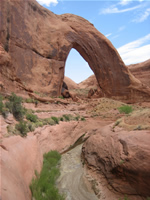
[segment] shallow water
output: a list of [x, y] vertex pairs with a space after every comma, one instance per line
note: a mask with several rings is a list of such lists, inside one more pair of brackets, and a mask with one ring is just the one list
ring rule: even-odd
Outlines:
[[87, 179], [84, 171], [82, 166], [81, 157], [81, 151], [82, 145], [78, 145], [78, 146], [66, 153], [62, 155], [61, 162], [60, 170], [61, 174], [57, 182], [60, 192], [64, 193], [66, 198], [66, 200], [98, 200], [97, 196], [95, 195], [93, 190], [91, 189], [91, 185]]

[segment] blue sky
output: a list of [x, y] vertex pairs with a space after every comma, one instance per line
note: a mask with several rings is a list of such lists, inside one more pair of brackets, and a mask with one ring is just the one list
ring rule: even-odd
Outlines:
[[[78, 15], [86, 19], [94, 24], [95, 28], [107, 37], [118, 51], [126, 65], [142, 62], [150, 58], [150, 0], [117, 0], [111, 1], [107, 0], [103, 1], [99, 0], [95, 1], [83, 0], [82, 1], [76, 0], [73, 1], [69, 0], [37, 0], [41, 5], [47, 8], [56, 14], [60, 14], [69, 13]], [[72, 49], [70, 52], [66, 62], [65, 71], [65, 75], [69, 77], [73, 80], [78, 83], [89, 77], [93, 73], [85, 61], [76, 50]]]

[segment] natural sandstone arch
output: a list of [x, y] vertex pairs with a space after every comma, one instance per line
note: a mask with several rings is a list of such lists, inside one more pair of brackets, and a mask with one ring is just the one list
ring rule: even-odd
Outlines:
[[71, 14], [57, 15], [39, 5], [36, 1], [32, 0], [28, 1], [16, 0], [18, 1], [8, 0], [0, 0], [1, 17], [0, 36], [0, 41], [6, 49], [11, 57], [12, 67], [14, 67], [16, 75], [22, 82], [26, 88], [30, 88], [32, 90], [51, 94], [52, 96], [56, 96], [60, 95], [64, 76], [65, 63], [69, 53], [72, 48], [75, 48], [88, 63], [90, 67], [93, 71], [100, 87], [105, 96], [125, 99], [130, 99], [139, 96], [143, 96], [150, 97], [150, 90], [144, 87], [138, 80], [134, 78], [124, 64], [117, 51], [108, 39], [103, 35], [89, 22], [81, 17]]
[[[133, 77], [124, 64], [120, 56], [117, 51], [106, 37], [96, 30], [94, 26], [86, 20], [78, 16], [67, 14], [61, 16], [62, 20], [66, 22], [71, 27], [73, 31], [67, 33], [66, 37], [70, 44], [67, 51], [68, 53], [65, 58], [65, 61], [69, 53], [72, 48], [76, 49], [80, 54], [88, 63], [95, 75], [99, 85], [104, 95], [109, 97], [112, 96], [120, 96], [127, 99], [131, 97], [136, 89], [134, 87], [135, 85], [140, 88], [141, 86], [139, 81]], [[82, 25], [84, 20], [84, 26]]]

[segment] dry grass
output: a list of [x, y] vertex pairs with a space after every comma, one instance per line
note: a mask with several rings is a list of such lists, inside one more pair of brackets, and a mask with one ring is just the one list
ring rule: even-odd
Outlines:
[[118, 126], [121, 127], [122, 127], [129, 131], [132, 130], [150, 130], [150, 108], [139, 108], [139, 109], [134, 111], [129, 115], [125, 116], [120, 119], [120, 122]]
[[92, 116], [99, 116], [105, 119], [110, 119], [116, 121], [115, 124], [116, 124], [115, 126], [123, 127], [125, 129], [129, 131], [132, 130], [150, 130], [150, 108], [145, 108], [138, 106], [132, 105], [133, 110], [130, 114], [120, 113], [118, 109], [119, 107], [128, 105], [119, 101], [114, 100], [105, 98], [101, 98], [97, 103], [93, 103], [93, 107], [91, 103], [91, 108], [89, 112], [91, 115]]

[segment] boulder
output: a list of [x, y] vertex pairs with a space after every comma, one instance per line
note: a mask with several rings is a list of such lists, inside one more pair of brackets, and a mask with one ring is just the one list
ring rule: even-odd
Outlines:
[[68, 90], [64, 89], [63, 88], [61, 94], [64, 98], [68, 98], [71, 97], [71, 96]]
[[94, 167], [97, 171], [97, 173], [102, 173], [107, 180], [108, 184], [112, 186], [115, 191], [125, 194], [130, 195], [140, 195], [146, 197], [150, 196], [150, 147], [149, 143], [150, 139], [150, 131], [132, 131], [128, 132], [121, 129], [119, 129], [112, 133], [112, 126], [109, 125], [100, 130], [98, 130], [96, 134], [90, 137], [85, 143], [82, 150], [82, 154], [88, 166]]
[[65, 76], [64, 79], [64, 81], [67, 85], [69, 90], [78, 89], [79, 88], [77, 83], [76, 83], [71, 79], [70, 78]]
[[85, 89], [89, 88], [87, 89], [96, 88], [98, 87], [98, 83], [96, 79], [95, 75], [91, 75], [91, 76], [87, 78], [87, 79], [83, 81], [78, 84], [79, 88]]

